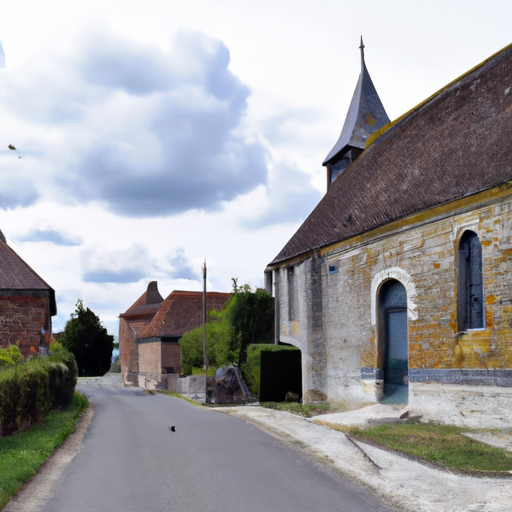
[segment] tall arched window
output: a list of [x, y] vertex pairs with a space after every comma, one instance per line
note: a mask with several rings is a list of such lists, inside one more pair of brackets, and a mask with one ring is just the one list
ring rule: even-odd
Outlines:
[[459, 246], [459, 272], [458, 295], [458, 327], [459, 331], [465, 331], [469, 329], [484, 328], [484, 312], [483, 289], [482, 266], [482, 251], [480, 242], [476, 233], [472, 231], [466, 231], [461, 238]]

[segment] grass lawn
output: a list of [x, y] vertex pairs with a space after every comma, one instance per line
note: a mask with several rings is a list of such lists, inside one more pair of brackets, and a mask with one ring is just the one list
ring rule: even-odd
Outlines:
[[0, 511], [7, 503], [11, 497], [15, 495], [22, 485], [33, 476], [54, 451], [57, 446], [63, 443], [66, 438], [73, 430], [81, 414], [87, 407], [87, 400], [80, 393], [75, 393], [74, 401], [67, 410], [60, 412], [53, 412], [48, 415], [41, 424], [25, 431], [17, 433], [11, 436], [0, 438]]
[[467, 429], [451, 426], [414, 422], [407, 422], [382, 425], [366, 429], [350, 428], [347, 433], [353, 438], [364, 442], [368, 442], [402, 452], [424, 460], [440, 467], [466, 473], [497, 472], [512, 472], [512, 453], [471, 439], [463, 434]]

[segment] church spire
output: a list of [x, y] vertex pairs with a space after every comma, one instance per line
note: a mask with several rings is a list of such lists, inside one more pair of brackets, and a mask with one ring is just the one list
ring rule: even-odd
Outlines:
[[341, 172], [354, 160], [361, 154], [365, 147], [366, 142], [370, 136], [390, 121], [374, 86], [367, 69], [364, 58], [364, 45], [362, 35], [360, 42], [361, 60], [361, 71], [345, 121], [342, 131], [336, 144], [324, 160], [323, 165], [327, 167], [328, 181], [328, 187]]

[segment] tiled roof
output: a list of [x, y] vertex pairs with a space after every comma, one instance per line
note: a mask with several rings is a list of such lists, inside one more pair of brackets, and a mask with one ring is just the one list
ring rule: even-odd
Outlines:
[[[202, 325], [203, 298], [201, 292], [174, 291], [165, 299], [158, 312], [153, 319], [139, 335], [139, 339], [146, 339], [156, 337], [180, 337], [185, 333]], [[230, 293], [207, 292], [207, 311], [214, 309], [221, 309], [230, 297]]]
[[50, 307], [52, 316], [56, 314], [55, 292], [37, 273], [14, 252], [5, 242], [0, 240], [0, 290], [41, 290], [48, 291], [50, 296]]
[[512, 180], [512, 44], [421, 104], [377, 139], [334, 182], [318, 205], [273, 261], [271, 265], [358, 235], [420, 211], [492, 188]]

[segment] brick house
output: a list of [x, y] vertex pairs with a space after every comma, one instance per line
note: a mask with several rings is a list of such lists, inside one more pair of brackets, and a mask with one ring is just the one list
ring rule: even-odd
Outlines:
[[57, 310], [54, 290], [7, 245], [5, 238], [0, 230], [0, 348], [5, 348], [10, 344], [17, 343], [23, 356], [38, 354], [42, 348], [48, 348], [52, 332], [52, 316], [56, 315]]
[[[147, 382], [151, 381], [153, 386], [166, 387], [167, 375], [181, 373], [179, 341], [183, 334], [202, 325], [203, 311], [203, 292], [174, 291], [164, 300], [160, 300], [156, 282], [152, 282], [145, 293], [124, 313], [120, 317], [120, 332], [119, 336], [121, 368], [124, 385], [137, 385], [147, 388]], [[207, 312], [215, 309], [220, 310], [230, 298], [230, 293], [206, 292]]]
[[121, 366], [122, 380], [125, 385], [136, 385], [138, 378], [138, 350], [137, 339], [140, 332], [149, 324], [156, 314], [162, 304], [164, 299], [159, 293], [156, 281], [151, 281], [146, 290], [125, 313], [120, 315], [119, 326], [119, 357]]
[[[357, 90], [341, 138], [326, 159], [328, 189], [323, 199], [266, 269], [267, 288], [275, 291], [279, 339], [302, 349], [304, 400], [361, 403], [390, 402], [406, 404], [411, 413], [421, 414], [424, 418], [459, 424], [476, 425], [484, 418], [488, 426], [510, 425], [512, 415], [512, 160], [512, 45], [495, 54], [372, 136], [356, 119], [375, 117], [362, 100], [364, 89]], [[351, 129], [360, 128], [366, 142], [362, 151], [347, 163], [346, 154], [352, 148]], [[362, 53], [362, 75], [366, 72]]]

